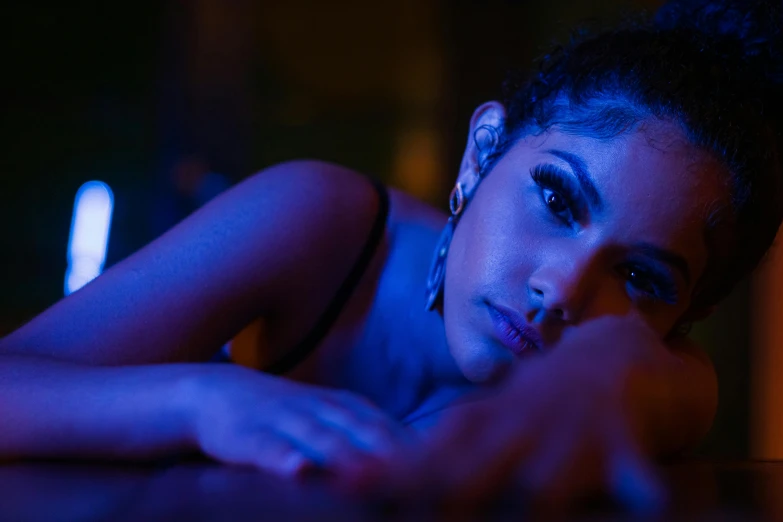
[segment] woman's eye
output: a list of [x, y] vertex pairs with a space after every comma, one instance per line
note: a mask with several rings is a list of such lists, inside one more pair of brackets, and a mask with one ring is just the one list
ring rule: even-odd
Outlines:
[[634, 291], [642, 294], [647, 297], [673, 305], [678, 302], [678, 295], [676, 284], [667, 277], [657, 275], [643, 268], [632, 266], [626, 266], [621, 268], [621, 274]]
[[578, 220], [580, 216], [578, 211], [580, 199], [578, 190], [570, 183], [568, 175], [551, 165], [538, 165], [531, 170], [531, 177], [540, 190], [540, 195], [544, 204], [552, 215], [569, 225]]
[[648, 275], [638, 269], [630, 268], [627, 273], [627, 278], [630, 284], [635, 288], [648, 294], [652, 295], [656, 295], [656, 287]]
[[544, 189], [543, 194], [544, 200], [549, 210], [556, 214], [561, 214], [569, 210], [569, 204], [565, 197], [561, 194], [555, 191], [548, 189]]

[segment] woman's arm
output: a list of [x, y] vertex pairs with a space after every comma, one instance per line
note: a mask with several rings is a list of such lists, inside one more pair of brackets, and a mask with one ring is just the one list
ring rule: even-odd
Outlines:
[[642, 372], [637, 383], [629, 388], [628, 396], [632, 409], [640, 412], [640, 422], [645, 444], [651, 455], [662, 455], [687, 449], [699, 443], [707, 433], [712, 425], [718, 404], [718, 381], [712, 362], [704, 350], [690, 338], [679, 337], [668, 340], [665, 346], [669, 350], [661, 353], [659, 363]]
[[[288, 318], [317, 317], [349, 272], [366, 239], [377, 212], [377, 195], [368, 180], [348, 170], [320, 162], [294, 162], [273, 167], [232, 188], [159, 238], [0, 341], [0, 456], [86, 456], [142, 458], [197, 448], [222, 461], [252, 463], [275, 470], [286, 454], [306, 455], [299, 462], [350, 455], [349, 434], [365, 429], [373, 440], [388, 440], [394, 428], [390, 419], [355, 397], [321, 389], [303, 387], [231, 365], [194, 365], [169, 363], [207, 360], [245, 325], [259, 317], [273, 317], [276, 323]], [[372, 439], [364, 448], [374, 448]]]
[[407, 434], [393, 419], [362, 398], [344, 391], [304, 385], [234, 365], [218, 364], [174, 364], [116, 367], [87, 366], [37, 357], [4, 355], [0, 360], [0, 460], [19, 457], [146, 459], [187, 452], [199, 452], [225, 463], [252, 465], [270, 472], [288, 476], [298, 474], [314, 467], [338, 471], [348, 469], [358, 460], [389, 452], [394, 445], [407, 439]]
[[3, 355], [0, 361], [0, 459], [19, 457], [113, 457], [129, 459], [144, 459], [177, 452], [197, 449], [191, 428], [194, 373], [199, 367], [189, 364], [122, 367], [92, 367], [38, 357]]
[[349, 481], [349, 487], [378, 488], [390, 494], [412, 497], [442, 494], [456, 501], [460, 508], [473, 505], [506, 489], [510, 484], [548, 507], [562, 508], [573, 500], [598, 489], [609, 493], [630, 507], [645, 509], [661, 501], [661, 489], [649, 464], [650, 457], [679, 450], [698, 441], [709, 428], [718, 398], [714, 371], [706, 355], [693, 343], [684, 339], [666, 345], [642, 323], [631, 318], [602, 317], [573, 329], [549, 353], [523, 361], [493, 395], [453, 407], [431, 431], [424, 446], [414, 454], [399, 453], [385, 466], [370, 465]]
[[[718, 381], [712, 362], [704, 350], [691, 339], [684, 337], [673, 337], [664, 344], [650, 339], [650, 343], [637, 343], [631, 336], [627, 339], [615, 338], [612, 343], [596, 344], [586, 347], [575, 343], [570, 349], [577, 350], [576, 357], [588, 356], [591, 360], [590, 364], [579, 364], [579, 372], [594, 372], [596, 377], [606, 373], [606, 380], [615, 379], [623, 389], [624, 400], [634, 419], [642, 446], [649, 455], [656, 456], [668, 454], [690, 448], [702, 440], [712, 425], [718, 403]], [[426, 430], [437, 423], [439, 417], [450, 411], [453, 406], [416, 420], [414, 425], [417, 429]], [[607, 372], [603, 363], [609, 363], [618, 367], [614, 372]], [[627, 345], [627, 350], [616, 350], [617, 345]], [[592, 361], [596, 363], [597, 368], [591, 369]], [[565, 359], [572, 356], [561, 354]], [[471, 402], [468, 396], [464, 402]]]
[[55, 304], [27, 324], [0, 341], [0, 353], [38, 355], [87, 364], [117, 365], [208, 360], [220, 347], [253, 320], [274, 315], [276, 323], [287, 317], [317, 317], [349, 272], [364, 243], [377, 212], [377, 198], [371, 183], [360, 175], [334, 165], [311, 161], [280, 164], [257, 174], [225, 192], [153, 242], [116, 265], [78, 291]]

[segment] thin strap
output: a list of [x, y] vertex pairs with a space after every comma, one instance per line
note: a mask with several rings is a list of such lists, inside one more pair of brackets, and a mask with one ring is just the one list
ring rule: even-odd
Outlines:
[[344, 281], [331, 302], [314, 327], [303, 341], [283, 357], [268, 367], [265, 371], [269, 373], [279, 375], [288, 372], [310, 355], [326, 335], [337, 319], [358, 284], [371, 261], [384, 234], [389, 210], [389, 198], [386, 186], [375, 180], [371, 180], [379, 198], [379, 209], [373, 227], [362, 251], [348, 276]]

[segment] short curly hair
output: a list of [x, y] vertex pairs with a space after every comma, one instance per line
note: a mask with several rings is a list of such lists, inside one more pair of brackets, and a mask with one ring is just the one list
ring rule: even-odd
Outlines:
[[757, 266], [772, 243], [783, 218], [783, 166], [781, 162], [781, 100], [781, 32], [783, 25], [781, 2], [758, 0], [673, 0], [661, 8], [654, 17], [645, 12], [627, 16], [611, 29], [595, 32], [583, 25], [572, 32], [569, 42], [537, 58], [532, 74], [510, 73], [503, 85], [503, 102], [507, 112], [502, 129], [489, 129], [496, 135], [480, 169], [484, 175], [517, 140], [527, 135], [541, 133], [557, 124], [560, 131], [606, 139], [637, 129], [647, 120], [653, 118], [676, 123], [692, 145], [716, 158], [729, 174], [731, 206], [709, 223], [710, 230], [731, 231], [719, 255], [714, 247], [708, 266], [693, 296], [693, 306], [710, 306], [725, 297], [739, 280]]

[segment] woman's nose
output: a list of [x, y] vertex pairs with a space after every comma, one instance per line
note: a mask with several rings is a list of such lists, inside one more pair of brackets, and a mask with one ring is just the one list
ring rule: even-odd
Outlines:
[[578, 322], [586, 306], [586, 302], [589, 296], [591, 282], [596, 281], [596, 276], [592, 272], [589, 261], [578, 262], [573, 259], [569, 262], [554, 263], [541, 267], [532, 274], [529, 280], [529, 288], [534, 307], [545, 313], [548, 317], [569, 323], [574, 323]]

